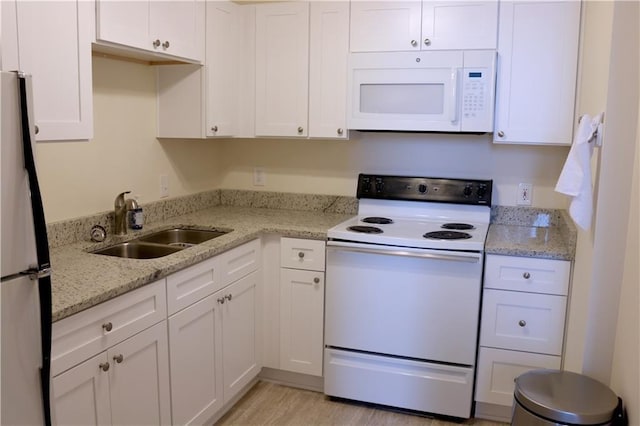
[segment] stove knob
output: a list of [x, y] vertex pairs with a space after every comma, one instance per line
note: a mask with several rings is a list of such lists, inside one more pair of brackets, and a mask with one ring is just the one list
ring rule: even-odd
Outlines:
[[420, 184], [418, 187], [418, 191], [422, 194], [426, 193], [427, 191], [427, 186], [423, 184]]
[[377, 180], [375, 184], [375, 186], [376, 192], [380, 193], [383, 191], [384, 185], [383, 181], [381, 180]]
[[463, 191], [464, 196], [467, 197], [471, 195], [472, 193], [472, 186], [470, 185], [466, 185]]
[[486, 194], [487, 190], [487, 189], [486, 185], [481, 185], [478, 187], [477, 194], [478, 198], [484, 198]]

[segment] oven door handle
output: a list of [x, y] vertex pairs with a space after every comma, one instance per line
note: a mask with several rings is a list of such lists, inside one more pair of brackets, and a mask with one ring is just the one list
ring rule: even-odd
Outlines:
[[331, 244], [326, 246], [327, 250], [344, 251], [369, 254], [389, 255], [420, 258], [424, 259], [441, 260], [464, 262], [473, 263], [478, 263], [482, 258], [481, 253], [461, 252], [437, 252], [426, 249], [414, 250], [408, 248], [388, 249], [377, 248], [375, 249], [332, 241]]

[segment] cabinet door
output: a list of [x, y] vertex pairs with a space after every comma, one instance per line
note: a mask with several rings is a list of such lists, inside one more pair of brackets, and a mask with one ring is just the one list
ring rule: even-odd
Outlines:
[[354, 52], [379, 51], [401, 51], [420, 50], [421, 26], [421, 1], [351, 1], [350, 50]]
[[237, 70], [239, 47], [239, 39], [238, 28], [240, 27], [237, 10], [239, 6], [229, 1], [216, 1], [207, 3], [206, 10], [207, 19], [206, 32], [206, 78], [207, 84], [206, 107], [206, 136], [232, 136], [236, 134], [236, 122], [238, 77]]
[[501, 143], [546, 144], [570, 145], [574, 123], [574, 111], [581, 4], [577, 1], [504, 1], [500, 4], [498, 47], [498, 69], [494, 142]]
[[224, 298], [227, 303], [221, 303], [222, 308], [223, 340], [223, 360], [224, 404], [230, 400], [259, 373], [261, 367], [259, 359], [258, 346], [258, 333], [256, 321], [259, 316], [258, 307], [259, 301], [258, 292], [259, 274], [254, 272], [215, 294], [216, 299]]
[[347, 138], [346, 124], [347, 82], [347, 68], [349, 33], [349, 2], [312, 2], [310, 10], [310, 54], [309, 83], [309, 136], [327, 138]]
[[308, 72], [309, 4], [305, 2], [284, 2], [282, 3], [260, 4], [256, 5], [256, 109], [255, 124], [256, 136], [307, 136], [308, 90]]
[[422, 33], [421, 44], [423, 50], [452, 49], [495, 49], [497, 44], [498, 20], [498, 0], [484, 1], [470, 1], [424, 1], [422, 5]]
[[[149, 14], [149, 35], [151, 41], [160, 40], [160, 46], [155, 49], [160, 52], [201, 62], [204, 56], [205, 12], [205, 5], [204, 0], [173, 0], [171, 1], [152, 1], [148, 2]], [[154, 46], [152, 42], [149, 46]]]
[[109, 371], [110, 394], [113, 424], [126, 425], [170, 424], [170, 390], [168, 356], [167, 324], [165, 320], [109, 349], [107, 353], [111, 367]]
[[284, 269], [281, 271], [280, 298], [280, 367], [286, 370], [318, 376], [322, 376], [323, 332], [324, 292], [324, 272]]
[[48, 2], [18, 1], [16, 5], [19, 56], [20, 68], [33, 76], [34, 107], [35, 123], [38, 127], [37, 140], [74, 140], [89, 139], [93, 137], [91, 48], [94, 28], [94, 18], [91, 2], [81, 1], [64, 1]]
[[146, 50], [154, 50], [150, 34], [149, 9], [149, 1], [120, 1], [96, 0], [96, 20], [97, 24], [96, 33], [98, 41], [105, 41]]
[[476, 401], [507, 406], [512, 406], [513, 402], [514, 382], [519, 375], [534, 369], [559, 369], [561, 364], [561, 356], [553, 356], [524, 352], [512, 351], [481, 347], [479, 351], [475, 397]]
[[107, 353], [103, 352], [57, 376], [52, 379], [53, 405], [53, 416], [55, 424], [64, 425], [80, 425], [84, 426], [97, 425], [111, 425], [111, 410], [109, 394], [109, 380], [108, 371], [111, 366], [107, 357]]
[[172, 424], [180, 425], [193, 424], [203, 424], [215, 414], [222, 406], [223, 401], [222, 362], [222, 347], [221, 306], [213, 294], [169, 318]]

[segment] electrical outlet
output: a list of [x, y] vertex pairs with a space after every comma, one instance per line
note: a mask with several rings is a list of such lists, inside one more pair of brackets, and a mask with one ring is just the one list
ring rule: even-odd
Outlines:
[[532, 205], [532, 195], [533, 185], [530, 183], [520, 183], [518, 186], [518, 190], [516, 204], [519, 205]]
[[253, 181], [253, 185], [256, 186], [265, 186], [266, 184], [266, 173], [264, 169], [260, 167], [256, 167], [254, 168]]
[[169, 196], [169, 180], [168, 175], [160, 175], [160, 198], [165, 198]]

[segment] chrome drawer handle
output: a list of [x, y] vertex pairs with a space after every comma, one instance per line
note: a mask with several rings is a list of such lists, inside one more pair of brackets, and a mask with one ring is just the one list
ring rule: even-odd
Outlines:
[[218, 298], [217, 301], [220, 304], [224, 304], [225, 302], [225, 297], [220, 297], [222, 298]]
[[525, 279], [529, 279], [531, 276], [529, 272], [524, 272], [523, 274], [523, 278]]
[[321, 280], [317, 277], [316, 276], [313, 280], [315, 284], [318, 284], [320, 281]]
[[233, 300], [232, 299], [232, 295], [230, 293], [229, 295], [225, 295], [224, 298], [229, 301]]
[[107, 362], [105, 363], [101, 363], [100, 362], [99, 367], [102, 371], [107, 372], [109, 370], [110, 366], [111, 365]]
[[298, 255], [299, 258], [302, 259], [305, 257], [305, 253], [303, 252], [299, 252]]
[[110, 322], [103, 324], [102, 327], [106, 332], [110, 332], [112, 330], [113, 326], [111, 322]]
[[123, 361], [123, 355], [121, 354], [114, 356], [113, 359], [116, 363], [122, 363]]
[[521, 327], [525, 327], [526, 325], [526, 321], [524, 320], [520, 320], [518, 323], [519, 326]]

